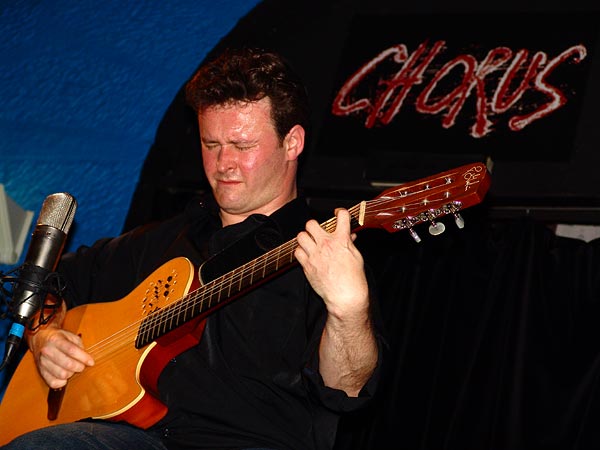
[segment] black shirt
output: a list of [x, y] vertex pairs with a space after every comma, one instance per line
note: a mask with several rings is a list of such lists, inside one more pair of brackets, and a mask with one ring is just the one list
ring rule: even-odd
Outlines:
[[[361, 407], [373, 394], [377, 376], [372, 377], [358, 398], [350, 398], [342, 391], [325, 387], [318, 371], [318, 347], [326, 316], [324, 304], [309, 285], [300, 267], [296, 265], [211, 314], [208, 318], [199, 344], [173, 358], [161, 372], [158, 383], [161, 400], [168, 406], [168, 414], [152, 428], [160, 431], [169, 449], [232, 449], [248, 447], [307, 450], [332, 448], [334, 442], [339, 413]], [[67, 283], [66, 300], [70, 306], [86, 303], [116, 300], [124, 297], [162, 264], [176, 257], [185, 256], [197, 267], [210, 258], [209, 266], [218, 272], [224, 273], [295, 237], [309, 219], [308, 208], [303, 200], [294, 200], [269, 217], [254, 214], [242, 223], [222, 228], [213, 200], [191, 203], [183, 214], [163, 222], [139, 228], [114, 239], [104, 239], [63, 257], [59, 269]]]

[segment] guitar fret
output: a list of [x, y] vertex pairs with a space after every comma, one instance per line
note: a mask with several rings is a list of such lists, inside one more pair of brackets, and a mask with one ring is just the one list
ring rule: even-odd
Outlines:
[[250, 262], [249, 275], [249, 280], [248, 285], [254, 284], [253, 283], [254, 275], [254, 268], [255, 262], [253, 261], [251, 262]]
[[172, 322], [173, 316], [173, 307], [168, 307], [162, 310], [162, 314], [157, 313], [155, 318], [153, 321], [154, 324], [152, 328], [151, 334], [153, 339], [160, 335], [165, 331], [167, 327], [166, 325], [168, 322]]
[[266, 276], [267, 263], [268, 259], [267, 257], [263, 256], [262, 258], [261, 256], [262, 262], [262, 278], [264, 279]]
[[[188, 320], [187, 314], [189, 309], [185, 305], [189, 302], [181, 302], [175, 309], [179, 312], [176, 314], [170, 314], [171, 318], [171, 325], [179, 326], [180, 325]], [[192, 302], [192, 313], [195, 305]], [[176, 325], [172, 323], [174, 318]]]
[[233, 278], [231, 277], [230, 276], [229, 281], [227, 288], [227, 298], [229, 298], [232, 294], [232, 288]]
[[[218, 288], [216, 290], [216, 294], [217, 294], [215, 302], [215, 304], [219, 304], [221, 302], [221, 298], [223, 291], [223, 290], [221, 287], [222, 282], [218, 284]], [[224, 277], [219, 278], [222, 280], [223, 278]]]
[[[219, 288], [220, 283], [215, 282], [210, 292], [208, 306], [209, 308], [213, 306], [214, 305], [219, 304], [220, 300], [221, 292], [223, 292]], [[218, 279], [220, 280], [224, 277], [222, 277]]]
[[251, 263], [248, 263], [244, 265], [244, 269], [240, 282], [240, 291], [245, 287], [251, 285], [252, 274], [252, 270], [248, 268], [250, 267]]
[[238, 293], [239, 292], [240, 292], [242, 288], [243, 274], [243, 272], [245, 265], [243, 266], [242, 267], [240, 271], [241, 273], [239, 276], [239, 282], [236, 288]]
[[275, 258], [275, 266], [274, 271], [277, 271], [279, 268], [279, 263], [281, 251], [282, 246], [279, 246], [277, 249], [277, 255]]
[[157, 335], [156, 330], [160, 325], [160, 314], [156, 313], [152, 315], [151, 320], [149, 324], [148, 334], [148, 338], [147, 339], [151, 340]]
[[205, 297], [201, 291], [200, 295], [196, 295], [196, 301], [191, 303], [193, 304], [191, 311], [190, 318], [191, 319], [197, 316], [203, 312], [204, 312], [205, 308]]

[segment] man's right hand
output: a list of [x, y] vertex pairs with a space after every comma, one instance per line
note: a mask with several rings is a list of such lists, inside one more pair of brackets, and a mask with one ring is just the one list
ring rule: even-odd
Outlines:
[[84, 350], [81, 338], [75, 334], [60, 328], [52, 322], [28, 335], [28, 343], [41, 376], [50, 388], [57, 389], [66, 385], [68, 379], [76, 373], [83, 371], [86, 367], [94, 365], [94, 360], [90, 354]]

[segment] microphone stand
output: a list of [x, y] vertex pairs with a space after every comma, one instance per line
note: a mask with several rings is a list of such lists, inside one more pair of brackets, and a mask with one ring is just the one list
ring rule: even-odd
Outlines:
[[[22, 267], [13, 270], [5, 274], [0, 271], [0, 299], [2, 304], [6, 306], [7, 311], [1, 314], [0, 318], [14, 317], [5, 345], [4, 357], [0, 366], [0, 371], [4, 370], [17, 352], [21, 344], [23, 332], [27, 328], [32, 331], [49, 322], [62, 302], [62, 294], [64, 287], [61, 277], [55, 272], [50, 272], [42, 268], [33, 266], [28, 269], [28, 273], [35, 272], [35, 279], [26, 279], [19, 276], [10, 276], [14, 273], [20, 274]], [[40, 312], [37, 325], [34, 326], [35, 317], [28, 318], [15, 315], [14, 311], [18, 305], [14, 305], [7, 299], [13, 295], [15, 285], [27, 286], [27, 290], [32, 293], [24, 301], [33, 296], [40, 296], [43, 300], [40, 307]], [[49, 294], [59, 301], [46, 302]], [[12, 285], [11, 289], [6, 288], [7, 283]], [[46, 315], [45, 310], [51, 310], [50, 314]]]

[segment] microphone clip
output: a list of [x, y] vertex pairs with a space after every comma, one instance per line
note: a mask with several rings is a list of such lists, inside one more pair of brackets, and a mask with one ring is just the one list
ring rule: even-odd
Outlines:
[[[62, 304], [65, 285], [63, 278], [56, 272], [52, 272], [32, 264], [25, 264], [6, 273], [0, 272], [0, 319], [12, 318], [17, 319], [15, 312], [19, 307], [15, 300], [10, 300], [17, 289], [29, 294], [19, 302], [25, 302], [36, 296], [41, 300], [39, 307], [40, 313], [36, 324], [34, 324], [35, 317], [31, 317], [26, 325], [29, 330], [34, 331], [42, 325], [46, 324], [50, 321]], [[28, 276], [23, 276], [24, 272]]]

